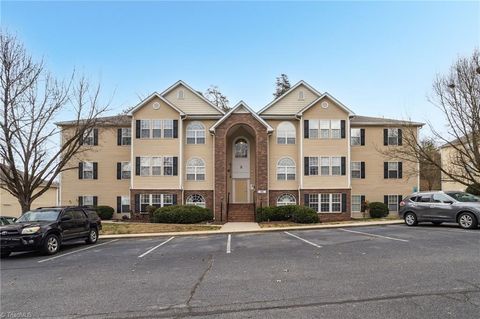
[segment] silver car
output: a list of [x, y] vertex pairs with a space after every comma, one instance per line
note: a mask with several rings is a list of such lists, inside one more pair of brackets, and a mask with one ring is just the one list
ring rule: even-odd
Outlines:
[[467, 229], [477, 228], [480, 222], [480, 197], [468, 193], [455, 191], [435, 191], [433, 192], [418, 192], [406, 197], [400, 204], [400, 209], [399, 213], [401, 218], [405, 219], [405, 224], [409, 226], [414, 226], [421, 222], [431, 222], [436, 225], [446, 222], [458, 223], [462, 228]]

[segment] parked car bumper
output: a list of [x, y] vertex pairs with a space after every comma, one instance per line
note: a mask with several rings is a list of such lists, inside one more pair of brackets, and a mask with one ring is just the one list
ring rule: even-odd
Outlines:
[[2, 251], [9, 251], [13, 252], [18, 251], [24, 251], [35, 250], [39, 248], [42, 244], [43, 238], [44, 238], [43, 234], [33, 234], [31, 235], [8, 236], [8, 237], [4, 236], [0, 237], [0, 246]]

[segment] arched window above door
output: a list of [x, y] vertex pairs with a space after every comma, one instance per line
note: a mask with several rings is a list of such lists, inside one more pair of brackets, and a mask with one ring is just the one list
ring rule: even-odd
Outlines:
[[243, 138], [241, 138], [235, 141], [235, 158], [247, 158], [248, 156], [248, 141]]

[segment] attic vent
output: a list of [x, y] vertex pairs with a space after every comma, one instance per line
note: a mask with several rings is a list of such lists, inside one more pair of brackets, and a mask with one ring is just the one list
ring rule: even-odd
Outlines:
[[304, 91], [299, 91], [298, 96], [298, 100], [303, 101], [304, 99]]
[[152, 106], [153, 108], [153, 109], [157, 110], [160, 109], [160, 103], [158, 102], [154, 102]]
[[325, 109], [327, 109], [329, 107], [329, 103], [325, 101], [321, 103], [321, 107]]
[[183, 90], [179, 90], [177, 93], [177, 99], [182, 100], [184, 99], [184, 92]]

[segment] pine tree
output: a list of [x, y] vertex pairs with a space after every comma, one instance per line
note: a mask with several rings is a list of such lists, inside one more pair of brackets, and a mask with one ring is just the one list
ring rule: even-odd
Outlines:
[[287, 75], [285, 74], [281, 74], [280, 76], [276, 78], [276, 90], [273, 94], [275, 99], [281, 96], [292, 87], [290, 83]]

